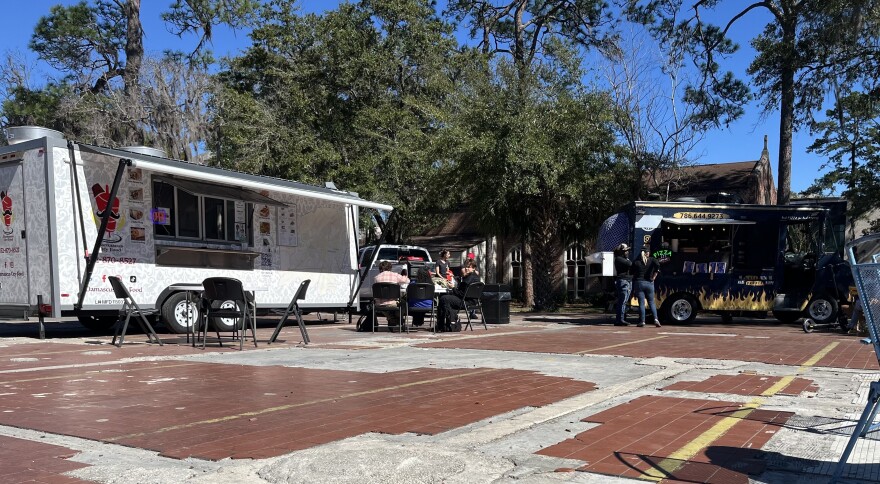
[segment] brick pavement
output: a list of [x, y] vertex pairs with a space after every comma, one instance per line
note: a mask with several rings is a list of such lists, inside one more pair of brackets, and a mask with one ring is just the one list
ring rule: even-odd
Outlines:
[[119, 363], [103, 368], [70, 368], [9, 374], [0, 383], [4, 395], [0, 401], [0, 424], [150, 449], [175, 458], [197, 457], [214, 460], [226, 458], [266, 458], [369, 432], [397, 434], [408, 432], [434, 434], [527, 406], [541, 406], [595, 389], [594, 384], [525, 371], [494, 369], [443, 370], [428, 368], [379, 374], [361, 372], [279, 367], [260, 367], [175, 361]]
[[545, 353], [618, 355], [636, 358], [662, 357], [731, 360], [797, 366], [830, 344], [837, 345], [815, 366], [875, 370], [880, 367], [871, 347], [861, 344], [857, 337], [827, 334], [809, 334], [787, 327], [760, 329], [730, 325], [719, 325], [710, 329], [691, 328], [686, 326], [673, 326], [618, 329], [614, 326], [592, 325], [560, 330], [534, 329], [530, 332], [509, 333], [470, 339], [425, 343], [418, 346], [426, 348], [458, 348]]
[[[175, 460], [190, 457], [213, 460], [273, 457], [366, 433], [435, 435], [525, 407], [539, 407], [596, 390], [596, 385], [582, 379], [554, 377], [534, 371], [499, 368], [419, 368], [377, 373], [307, 368], [214, 363], [180, 358], [189, 355], [239, 354], [237, 347], [193, 349], [175, 335], [161, 335], [167, 346], [144, 345], [145, 336], [134, 334], [122, 349], [106, 345], [110, 336], [88, 336], [84, 341], [29, 342], [0, 348], [0, 425], [72, 436], [156, 451]], [[750, 372], [731, 374], [720, 371], [699, 381], [683, 380], [647, 391], [673, 390], [722, 395], [719, 400], [646, 394], [582, 419], [600, 425], [540, 450], [541, 455], [582, 460], [581, 471], [651, 480], [669, 479], [696, 482], [746, 482], [763, 471], [766, 462], [759, 451], [793, 414], [738, 403], [723, 394], [757, 396], [766, 393], [797, 395], [818, 390], [809, 378], [790, 377], [780, 390], [781, 377]], [[858, 343], [858, 338], [829, 333], [807, 334], [789, 325], [698, 325], [655, 328], [616, 328], [591, 317], [577, 317], [577, 325], [563, 326], [550, 322], [504, 325], [458, 333], [435, 335], [423, 329], [409, 333], [356, 333], [352, 324], [309, 325], [313, 344], [303, 348], [297, 327], [285, 327], [276, 348], [375, 353], [408, 345], [425, 350], [466, 349], [576, 355], [620, 355], [638, 359], [662, 356], [675, 358], [722, 359], [783, 365], [877, 370], [878, 365], [871, 348]], [[20, 439], [0, 441], [4, 449], [27, 450], [32, 442]], [[62, 450], [53, 458], [62, 463], [54, 475], [63, 479], [65, 457], [71, 454]], [[265, 323], [258, 329], [258, 341], [264, 343], [274, 327]], [[720, 426], [727, 426], [705, 445], [697, 438]], [[268, 347], [263, 344], [256, 350], [246, 344], [244, 354], [256, 354]]]
[[[755, 373], [741, 373], [734, 375], [715, 375], [703, 381], [680, 381], [661, 389], [666, 391], [679, 390], [706, 393], [722, 393], [755, 396], [761, 395], [782, 381], [783, 377], [762, 375]], [[818, 388], [811, 380], [802, 378], [793, 378], [791, 382], [775, 393], [783, 395], [799, 395], [805, 391], [817, 392]]]
[[50, 484], [75, 484], [88, 482], [62, 474], [87, 465], [66, 460], [77, 453], [60, 446], [30, 441], [6, 436], [0, 436], [0, 448], [2, 448], [2, 465], [0, 465], [0, 482], [7, 484], [43, 483]]
[[[586, 462], [579, 470], [629, 478], [657, 480], [661, 478], [691, 482], [716, 483], [749, 483], [748, 475], [760, 473], [763, 469], [763, 462], [756, 459], [741, 460], [741, 451], [726, 452], [720, 460], [715, 453], [718, 448], [741, 449], [760, 449], [792, 414], [788, 412], [753, 410], [743, 416], [730, 417], [742, 409], [742, 405], [732, 402], [652, 396], [644, 396], [589, 417], [585, 421], [602, 424], [548, 448], [541, 450], [539, 454], [580, 460]], [[738, 418], [736, 425], [711, 443], [711, 448], [698, 446], [693, 454], [684, 459], [675, 458], [674, 454], [726, 418]]]

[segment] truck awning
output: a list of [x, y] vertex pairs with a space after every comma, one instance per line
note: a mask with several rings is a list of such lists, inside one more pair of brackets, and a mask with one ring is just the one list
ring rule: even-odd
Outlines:
[[203, 195], [213, 197], [250, 202], [257, 204], [280, 206], [285, 206], [284, 203], [262, 195], [260, 193], [239, 187], [217, 185], [208, 183], [168, 176], [154, 177], [154, 179], [177, 187], [193, 194]]
[[391, 205], [365, 200], [353, 193], [264, 176], [250, 174], [214, 167], [127, 151], [78, 143], [80, 150], [103, 155], [132, 160], [132, 166], [162, 174], [183, 177], [191, 180], [238, 187], [257, 191], [266, 190], [271, 192], [282, 193], [386, 211], [394, 210]]
[[757, 223], [753, 221], [730, 219], [707, 219], [685, 218], [677, 218], [667, 217], [662, 219], [664, 222], [676, 225], [753, 225]]

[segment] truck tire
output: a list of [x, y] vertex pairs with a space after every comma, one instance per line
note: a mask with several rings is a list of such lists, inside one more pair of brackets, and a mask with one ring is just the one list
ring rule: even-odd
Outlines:
[[693, 298], [686, 294], [676, 294], [667, 299], [662, 306], [662, 315], [666, 323], [681, 323], [686, 324], [692, 322], [696, 317], [698, 310], [697, 304]]
[[839, 308], [837, 301], [833, 298], [824, 295], [820, 295], [812, 298], [807, 306], [805, 313], [806, 317], [812, 319], [815, 324], [829, 324], [833, 322], [837, 319]]
[[166, 327], [172, 332], [178, 334], [184, 334], [188, 332], [194, 332], [193, 323], [197, 324], [199, 320], [200, 315], [196, 296], [190, 295], [189, 300], [186, 292], [179, 292], [171, 295], [163, 302], [161, 309], [161, 315]]
[[109, 332], [118, 320], [118, 315], [111, 316], [103, 315], [79, 315], [77, 318], [81, 325], [92, 331], [104, 333]]
[[[235, 318], [221, 318], [213, 317], [211, 320], [211, 327], [208, 329], [215, 329], [222, 332], [232, 331], [235, 326], [237, 319]], [[223, 309], [240, 309], [236, 301], [228, 300], [220, 303], [219, 307]]]

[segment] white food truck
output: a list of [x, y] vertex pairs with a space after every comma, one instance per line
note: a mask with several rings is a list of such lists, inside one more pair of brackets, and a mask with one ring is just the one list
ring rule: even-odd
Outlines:
[[315, 310], [347, 309], [358, 304], [358, 208], [389, 210], [393, 207], [364, 200], [352, 193], [170, 159], [157, 150], [144, 147], [113, 149], [67, 141], [56, 131], [35, 127], [6, 128], [10, 146], [0, 147], [0, 201], [4, 213], [0, 228], [0, 316], [11, 318], [77, 316], [86, 327], [105, 330], [116, 321], [121, 301], [115, 298], [107, 276], [119, 275], [141, 307], [158, 309], [162, 321], [172, 332], [185, 332], [199, 315], [194, 296], [204, 278], [217, 276], [238, 278], [255, 296], [258, 309], [285, 308], [302, 280], [312, 280], [303, 308]]

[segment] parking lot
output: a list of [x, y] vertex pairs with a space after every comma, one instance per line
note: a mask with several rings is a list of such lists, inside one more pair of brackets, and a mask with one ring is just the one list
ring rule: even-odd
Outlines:
[[[506, 324], [457, 333], [434, 334], [423, 329], [409, 333], [359, 333], [345, 320], [320, 322], [315, 314], [307, 316], [311, 344], [303, 346], [298, 328], [285, 327], [277, 344], [266, 345], [274, 325], [271, 319], [260, 320], [257, 349], [251, 344], [195, 349], [178, 335], [161, 334], [166, 346], [148, 345], [144, 335], [130, 333], [121, 349], [109, 344], [111, 336], [91, 334], [72, 321], [48, 323], [46, 340], [37, 340], [35, 323], [0, 324], [0, 441], [8, 460], [0, 470], [1, 482], [445, 482], [583, 482], [668, 481], [728, 483], [767, 482], [827, 482], [865, 403], [868, 387], [880, 374], [872, 348], [859, 342], [859, 337], [831, 332], [804, 333], [798, 325], [782, 325], [771, 319], [722, 321], [709, 315], [687, 326], [615, 327], [608, 315], [588, 313], [517, 314]], [[876, 436], [870, 435], [857, 444], [845, 473], [848, 482], [880, 481]]]

